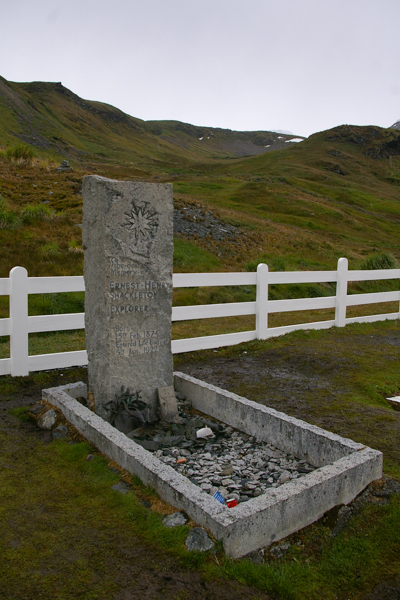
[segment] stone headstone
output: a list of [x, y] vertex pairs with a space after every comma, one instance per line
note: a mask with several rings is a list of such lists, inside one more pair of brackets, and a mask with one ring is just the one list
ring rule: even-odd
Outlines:
[[104, 404], [115, 399], [123, 387], [133, 393], [140, 392], [140, 398], [150, 406], [154, 419], [157, 408], [157, 388], [173, 385], [173, 363], [171, 349], [172, 276], [173, 262], [173, 197], [171, 184], [155, 184], [126, 181], [120, 182], [97, 176], [85, 176], [83, 180], [83, 245], [85, 253], [84, 271], [85, 287], [85, 325], [88, 362], [89, 387], [94, 396], [96, 412], [107, 419]]

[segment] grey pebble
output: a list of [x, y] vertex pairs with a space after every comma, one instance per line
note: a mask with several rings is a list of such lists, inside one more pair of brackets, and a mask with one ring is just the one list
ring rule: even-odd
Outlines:
[[163, 517], [162, 522], [164, 526], [170, 528], [178, 526], [186, 525], [188, 521], [188, 519], [184, 512], [176, 512], [171, 514], [170, 514]]
[[111, 488], [112, 490], [120, 492], [120, 493], [125, 495], [130, 489], [129, 485], [123, 481], [121, 481], [111, 486]]
[[60, 439], [64, 439], [67, 437], [68, 433], [68, 428], [64, 425], [59, 425], [59, 426], [55, 428], [52, 432], [52, 438], [55, 440]]
[[210, 550], [214, 547], [214, 544], [208, 535], [206, 531], [201, 528], [193, 528], [188, 535], [185, 541], [185, 545], [189, 551], [200, 551], [202, 552]]

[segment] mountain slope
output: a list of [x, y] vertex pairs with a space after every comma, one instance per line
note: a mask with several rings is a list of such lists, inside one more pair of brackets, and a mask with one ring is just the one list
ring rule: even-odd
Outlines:
[[51, 151], [65, 158], [108, 160], [154, 159], [168, 162], [184, 157], [190, 160], [201, 160], [252, 155], [266, 152], [270, 149], [283, 147], [285, 140], [295, 137], [288, 135], [279, 135], [272, 132], [238, 132], [207, 127], [199, 127], [174, 121], [143, 121], [130, 116], [109, 105], [82, 99], [59, 83], [34, 82], [30, 83], [12, 83], [0, 77], [0, 145], [8, 145], [14, 141], [21, 140], [43, 151]]

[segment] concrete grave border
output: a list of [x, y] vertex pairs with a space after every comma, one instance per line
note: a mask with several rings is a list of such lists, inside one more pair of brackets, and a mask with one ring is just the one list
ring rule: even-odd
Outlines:
[[382, 477], [382, 453], [237, 395], [181, 373], [174, 373], [175, 389], [191, 400], [193, 407], [261, 440], [270, 442], [280, 449], [308, 461], [318, 468], [313, 472], [275, 488], [270, 488], [262, 495], [230, 509], [221, 504], [182, 475], [127, 437], [75, 399], [87, 395], [86, 384], [79, 383], [43, 390], [42, 397], [61, 410], [68, 421], [89, 441], [128, 472], [139, 477], [145, 485], [152, 486], [163, 500], [184, 511], [198, 524], [208, 529], [217, 540], [222, 540], [226, 554], [234, 558], [239, 558], [279, 540], [319, 519], [324, 513], [335, 506], [349, 503], [371, 482]]

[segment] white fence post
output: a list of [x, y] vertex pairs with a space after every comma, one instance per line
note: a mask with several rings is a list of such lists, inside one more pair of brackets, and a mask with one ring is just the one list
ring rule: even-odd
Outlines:
[[262, 262], [257, 268], [257, 280], [256, 303], [256, 325], [257, 339], [267, 339], [268, 321], [268, 266]]
[[347, 287], [348, 283], [348, 262], [347, 258], [339, 258], [337, 266], [337, 277], [336, 296], [335, 319], [335, 326], [340, 327], [344, 327], [346, 320]]
[[14, 267], [10, 272], [10, 298], [9, 302], [10, 320], [11, 329], [10, 334], [11, 376], [25, 376], [29, 374], [28, 359], [28, 277], [27, 270], [22, 267]]

